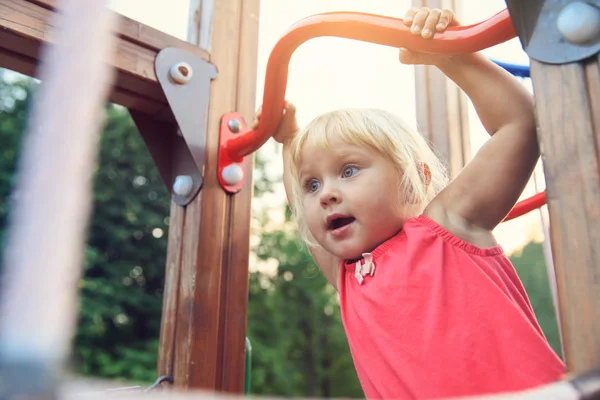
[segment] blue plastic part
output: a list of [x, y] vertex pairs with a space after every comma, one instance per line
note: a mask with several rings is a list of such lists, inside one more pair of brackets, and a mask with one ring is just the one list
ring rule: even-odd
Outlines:
[[503, 68], [513, 75], [519, 77], [526, 78], [530, 78], [530, 70], [529, 66], [525, 65], [520, 65], [502, 62], [495, 60], [490, 60], [499, 66]]

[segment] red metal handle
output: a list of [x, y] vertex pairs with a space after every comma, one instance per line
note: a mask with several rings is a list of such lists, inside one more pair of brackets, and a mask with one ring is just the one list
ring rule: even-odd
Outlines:
[[412, 34], [401, 19], [369, 14], [352, 12], [339, 12], [318, 14], [304, 19], [291, 26], [286, 33], [278, 42], [273, 49], [268, 60], [262, 106], [262, 115], [258, 127], [239, 136], [225, 145], [225, 150], [232, 160], [238, 160], [260, 148], [272, 135], [281, 121], [287, 83], [289, 61], [295, 49], [308, 40], [317, 37], [330, 36], [351, 39], [399, 48], [403, 47], [423, 52], [443, 54], [461, 54], [475, 52], [504, 42], [517, 36], [506, 8], [485, 21], [467, 26], [452, 27], [430, 39], [426, 39]]
[[505, 218], [503, 221], [504, 222], [514, 219], [523, 215], [533, 210], [541, 207], [546, 204], [546, 191], [535, 194], [529, 198], [523, 200], [517, 203]]
[[[244, 133], [223, 143], [222, 151], [227, 153], [227, 162], [239, 162], [245, 156], [252, 153], [262, 146], [272, 135], [281, 121], [287, 83], [289, 62], [294, 51], [304, 42], [317, 37], [331, 36], [350, 39], [399, 48], [403, 47], [423, 52], [442, 54], [460, 54], [477, 52], [517, 37], [508, 10], [504, 9], [488, 19], [479, 23], [467, 26], [452, 27], [430, 39], [426, 39], [413, 35], [400, 19], [377, 15], [353, 12], [338, 12], [318, 14], [306, 18], [291, 26], [286, 33], [278, 42], [273, 49], [268, 60], [263, 98], [261, 120], [256, 129]], [[513, 219], [542, 206], [546, 203], [545, 191], [535, 195], [516, 204], [504, 221]]]

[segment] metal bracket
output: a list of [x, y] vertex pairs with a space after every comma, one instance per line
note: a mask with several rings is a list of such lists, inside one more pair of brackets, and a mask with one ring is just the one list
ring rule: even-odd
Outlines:
[[600, 5], [594, 0], [506, 0], [507, 7], [523, 48], [530, 58], [547, 64], [562, 64], [580, 61], [596, 54], [600, 51]]
[[164, 49], [157, 54], [155, 61], [155, 70], [158, 81], [164, 93], [176, 122], [170, 124], [139, 112], [129, 111], [141, 134], [158, 169], [164, 183], [172, 194], [175, 203], [184, 206], [193, 200], [202, 187], [206, 157], [207, 118], [209, 105], [211, 81], [217, 77], [217, 70], [214, 65], [181, 49], [172, 47]]
[[231, 112], [224, 115], [221, 119], [219, 137], [218, 170], [218, 180], [223, 189], [229, 193], [236, 193], [240, 191], [244, 184], [244, 178], [246, 171], [246, 167], [244, 162], [244, 158], [238, 159], [234, 159], [227, 150], [227, 142], [248, 131], [241, 115], [235, 112]]

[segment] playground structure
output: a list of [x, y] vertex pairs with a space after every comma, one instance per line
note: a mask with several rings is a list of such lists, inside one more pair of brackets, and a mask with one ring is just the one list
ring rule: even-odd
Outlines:
[[[386, 45], [453, 54], [482, 50], [518, 36], [531, 61], [530, 69], [536, 104], [539, 139], [542, 149], [547, 191], [517, 204], [510, 219], [548, 203], [563, 343], [569, 372], [582, 373], [600, 366], [600, 255], [595, 246], [600, 239], [600, 174], [598, 142], [600, 134], [600, 8], [592, 1], [507, 0], [507, 9], [478, 24], [451, 29], [429, 41], [411, 35], [400, 19], [356, 13], [328, 13], [309, 17], [292, 26], [273, 50], [267, 69], [261, 122], [255, 131], [248, 131], [244, 122], [253, 120], [256, 67], [259, 0], [222, 0], [203, 3], [201, 43], [205, 49], [169, 36], [106, 9], [102, 0], [0, 0], [0, 66], [39, 78], [44, 82], [34, 101], [21, 161], [18, 189], [27, 194], [14, 204], [7, 250], [0, 306], [0, 374], [8, 383], [2, 397], [36, 393], [51, 397], [68, 353], [76, 315], [76, 294], [90, 200], [89, 182], [93, 170], [102, 106], [106, 100], [128, 107], [167, 188], [173, 193], [157, 376], [169, 376], [177, 389], [206, 389], [240, 394], [244, 391], [245, 344], [253, 154], [267, 139], [279, 122], [287, 81], [287, 65], [295, 48], [311, 38], [328, 35]], [[468, 161], [465, 98], [448, 86], [436, 102], [429, 96], [418, 98], [419, 122], [455, 173]], [[417, 85], [441, 79], [430, 67], [417, 67]], [[440, 7], [441, 1], [413, 1], [416, 6]]]

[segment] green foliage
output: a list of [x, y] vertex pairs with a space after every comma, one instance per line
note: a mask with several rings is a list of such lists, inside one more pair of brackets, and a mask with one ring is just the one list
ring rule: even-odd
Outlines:
[[257, 273], [251, 275], [249, 316], [249, 335], [253, 344], [253, 386], [261, 394], [292, 396], [327, 397], [362, 397], [362, 391], [354, 370], [340, 316], [339, 306], [336, 293], [318, 270], [307, 251], [301, 248], [296, 237], [281, 230], [264, 234], [256, 252], [261, 260], [275, 259], [279, 261], [279, 267], [273, 276]]
[[561, 348], [560, 336], [551, 290], [550, 292], [549, 281], [542, 245], [540, 243], [530, 242], [517, 254], [515, 254], [510, 258], [523, 284], [528, 295], [538, 321], [550, 345], [560, 357], [562, 353]]
[[85, 272], [80, 284], [82, 302], [79, 327], [75, 342], [75, 360], [80, 372], [89, 375], [149, 382], [155, 379], [156, 358], [161, 314], [170, 201], [170, 195], [164, 186], [139, 134], [126, 110], [109, 104], [100, 145], [98, 167], [94, 179], [94, 211], [90, 225]]
[[[170, 198], [146, 150], [145, 146], [125, 109], [110, 105], [106, 109], [106, 117], [99, 150], [98, 165], [94, 178], [93, 214], [91, 219], [83, 275], [80, 281], [81, 304], [79, 326], [74, 342], [73, 363], [76, 371], [88, 375], [148, 382], [154, 381], [158, 346], [158, 336], [161, 314], [168, 217]], [[22, 135], [25, 128], [29, 98], [36, 85], [34, 81], [5, 70], [0, 70], [0, 139], [2, 143], [0, 154], [0, 241], [7, 226], [11, 191], [14, 186], [16, 162]]]
[[32, 82], [14, 75], [14, 81], [10, 82], [5, 70], [0, 69], [0, 142], [2, 145], [0, 148], [0, 258], [2, 255], [2, 246], [5, 229], [7, 225], [10, 205], [10, 194], [14, 186], [16, 176], [14, 172], [17, 164], [18, 150], [21, 139], [21, 134], [25, 128], [26, 118], [28, 106], [28, 94], [31, 90]]
[[[90, 224], [83, 277], [80, 282], [81, 308], [78, 330], [74, 341], [73, 364], [77, 372], [87, 375], [149, 383], [155, 379], [167, 239], [170, 198], [127, 111], [108, 104], [94, 180], [94, 211]], [[256, 239], [253, 253], [257, 261], [253, 263], [249, 289], [248, 334], [253, 346], [252, 393], [259, 395], [267, 395], [363, 398], [363, 394], [354, 370], [341, 320], [337, 295], [328, 284], [295, 234], [285, 226], [273, 226], [273, 210], [261, 209], [256, 205], [282, 183], [270, 174], [266, 157], [260, 152], [256, 156], [253, 232]], [[14, 171], [20, 142], [26, 119], [28, 95], [34, 86], [29, 79], [8, 80], [4, 71], [0, 71], [0, 244], [7, 222], [10, 193], [14, 185]], [[540, 323], [552, 346], [559, 352], [560, 344], [541, 246], [531, 242], [521, 253], [511, 258], [526, 288]], [[289, 221], [290, 214], [287, 208], [275, 212], [284, 214], [284, 220]]]

